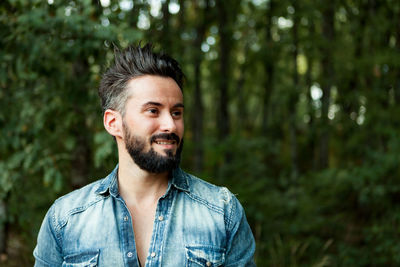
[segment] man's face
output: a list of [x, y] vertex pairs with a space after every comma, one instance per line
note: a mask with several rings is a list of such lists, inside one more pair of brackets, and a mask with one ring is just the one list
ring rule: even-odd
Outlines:
[[128, 152], [136, 164], [141, 168], [152, 173], [160, 173], [169, 171], [179, 165], [183, 142], [182, 138], [184, 130], [183, 115], [183, 96], [179, 87], [173, 79], [157, 76], [146, 75], [132, 80], [128, 83], [129, 97], [125, 107], [126, 111], [123, 120], [123, 129], [125, 146]]

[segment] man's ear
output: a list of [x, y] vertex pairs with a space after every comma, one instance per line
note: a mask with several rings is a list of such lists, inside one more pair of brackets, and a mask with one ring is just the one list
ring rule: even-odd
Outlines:
[[107, 109], [104, 113], [103, 119], [103, 123], [105, 128], [109, 134], [117, 138], [118, 137], [123, 138], [122, 121], [122, 117], [120, 113], [116, 111], [109, 109]]

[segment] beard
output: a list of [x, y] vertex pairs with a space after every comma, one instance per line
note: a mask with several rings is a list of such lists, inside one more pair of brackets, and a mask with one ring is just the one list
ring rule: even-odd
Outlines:
[[124, 122], [123, 129], [124, 135], [126, 140], [125, 142], [125, 146], [128, 152], [135, 163], [143, 170], [147, 171], [151, 173], [162, 173], [171, 171], [179, 166], [181, 157], [181, 153], [183, 148], [183, 139], [180, 140], [176, 134], [172, 133], [164, 133], [153, 135], [150, 139], [148, 143], [151, 145], [157, 139], [175, 140], [176, 144], [180, 144], [179, 145], [174, 155], [172, 148], [164, 150], [166, 155], [162, 155], [157, 152], [151, 147], [149, 151], [145, 152], [146, 143], [145, 139], [138, 136], [133, 135]]

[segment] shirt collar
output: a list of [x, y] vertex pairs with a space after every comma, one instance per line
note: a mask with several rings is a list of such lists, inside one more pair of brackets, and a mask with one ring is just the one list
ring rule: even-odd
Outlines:
[[115, 197], [119, 194], [118, 185], [118, 163], [116, 166], [110, 174], [105, 178], [104, 178], [100, 184], [99, 188], [95, 191], [96, 194], [103, 195], [110, 194]]
[[[99, 187], [95, 192], [96, 194], [103, 195], [110, 194], [115, 197], [119, 195], [118, 184], [118, 163], [111, 173], [106, 177], [103, 180], [100, 184]], [[176, 189], [188, 192], [190, 192], [187, 175], [183, 170], [178, 167], [172, 171], [167, 192], [168, 193], [171, 185], [173, 185]]]
[[171, 183], [173, 186], [179, 190], [190, 192], [190, 190], [188, 182], [188, 174], [185, 173], [182, 169], [178, 167], [172, 171], [172, 176]]

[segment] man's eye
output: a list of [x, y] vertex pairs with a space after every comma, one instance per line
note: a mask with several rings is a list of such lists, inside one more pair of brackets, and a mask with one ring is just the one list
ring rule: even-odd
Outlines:
[[147, 112], [153, 114], [157, 114], [158, 112], [158, 110], [154, 108], [149, 108], [151, 109], [147, 109]]
[[178, 117], [182, 116], [182, 112], [180, 111], [174, 111], [173, 113], [172, 111], [172, 116], [177, 117]]

